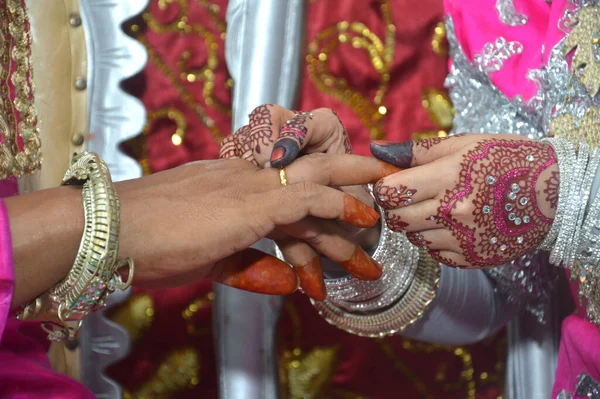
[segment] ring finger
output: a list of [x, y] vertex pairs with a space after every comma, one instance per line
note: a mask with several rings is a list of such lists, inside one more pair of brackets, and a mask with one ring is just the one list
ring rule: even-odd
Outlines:
[[[377, 280], [381, 275], [382, 267], [375, 261], [358, 245], [349, 241], [347, 237], [347, 233], [341, 226], [329, 221], [318, 220], [314, 218], [307, 218], [296, 223], [290, 225], [279, 227], [280, 230], [291, 236], [304, 241], [319, 253], [337, 263], [348, 272], [359, 279], [368, 280]], [[302, 265], [307, 263], [312, 259], [303, 259]]]
[[440, 228], [436, 221], [436, 215], [439, 204], [438, 200], [425, 200], [425, 201], [400, 208], [385, 210], [385, 216], [388, 227], [393, 231], [418, 232]]
[[439, 228], [438, 229], [416, 232], [407, 233], [407, 237], [414, 245], [432, 250], [444, 251], [461, 252], [460, 244], [452, 234], [452, 233], [445, 229]]

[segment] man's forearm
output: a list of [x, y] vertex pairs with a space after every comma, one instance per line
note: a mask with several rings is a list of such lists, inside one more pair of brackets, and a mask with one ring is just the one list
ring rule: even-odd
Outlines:
[[68, 273], [74, 261], [83, 231], [84, 219], [80, 187], [61, 187], [4, 199], [9, 215], [15, 271], [15, 289], [13, 297], [12, 308], [17, 307], [38, 296], [63, 279]]

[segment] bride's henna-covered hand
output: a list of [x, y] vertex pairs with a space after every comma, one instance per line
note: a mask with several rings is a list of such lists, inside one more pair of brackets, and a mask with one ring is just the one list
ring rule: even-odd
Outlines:
[[409, 238], [415, 245], [428, 248], [434, 258], [447, 265], [461, 267], [489, 267], [503, 264], [535, 249], [549, 232], [556, 210], [559, 181], [558, 167], [553, 150], [549, 145], [511, 135], [487, 135], [475, 134], [398, 143], [374, 142], [371, 147], [372, 153], [379, 159], [407, 169], [382, 179], [375, 185], [375, 195], [378, 202], [386, 211], [386, 221], [393, 231], [406, 231]]
[[[261, 105], [249, 115], [249, 124], [226, 138], [222, 144], [220, 154], [222, 158], [241, 158], [263, 167], [284, 167], [290, 164], [302, 154], [315, 154], [319, 153], [336, 154], [351, 153], [350, 143], [343, 124], [331, 109], [319, 109], [309, 112], [296, 112], [274, 105]], [[351, 226], [309, 218], [292, 226], [281, 227], [273, 238], [289, 263], [294, 266], [300, 278], [303, 290], [314, 300], [325, 300], [326, 290], [322, 275], [321, 255], [325, 256], [337, 263], [359, 278], [367, 278], [356, 270], [354, 264], [372, 261], [361, 246], [370, 247], [376, 244], [379, 236], [377, 228], [358, 231]], [[374, 206], [372, 198], [363, 186], [341, 187], [341, 189], [370, 206]], [[392, 168], [387, 172], [392, 173], [398, 169]], [[325, 233], [316, 235], [316, 230]]]
[[233, 134], [225, 138], [221, 144], [220, 158], [242, 158], [262, 167], [269, 166], [280, 168], [291, 164], [301, 153], [305, 154], [318, 153], [337, 154], [352, 153], [350, 143], [343, 124], [333, 110], [322, 108], [307, 112], [291, 111], [277, 105], [260, 105], [249, 114], [249, 123]]

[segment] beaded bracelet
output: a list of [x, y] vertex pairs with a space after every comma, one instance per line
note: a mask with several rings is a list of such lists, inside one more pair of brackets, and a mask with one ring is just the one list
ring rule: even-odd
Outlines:
[[[129, 287], [133, 278], [134, 268], [133, 261], [129, 258], [117, 262], [120, 219], [120, 202], [113, 186], [107, 165], [96, 154], [84, 152], [74, 159], [74, 163], [66, 173], [63, 179], [63, 185], [82, 185], [82, 193], [85, 222], [84, 233], [73, 266], [66, 278], [26, 306], [17, 316], [19, 320], [32, 319], [40, 319], [45, 321], [42, 325], [43, 330], [47, 332], [50, 340], [60, 341], [75, 338], [85, 317], [90, 313], [103, 307], [108, 296], [117, 289], [124, 290]], [[128, 277], [125, 282], [116, 271], [124, 266], [128, 266]], [[75, 322], [75, 326], [70, 326], [69, 322]]]

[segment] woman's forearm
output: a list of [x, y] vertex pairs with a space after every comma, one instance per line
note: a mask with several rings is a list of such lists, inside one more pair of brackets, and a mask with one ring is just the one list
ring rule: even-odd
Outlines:
[[83, 232], [84, 218], [80, 187], [61, 187], [5, 199], [10, 224], [15, 272], [15, 288], [12, 305], [15, 308], [40, 295], [64, 278], [72, 267]]

